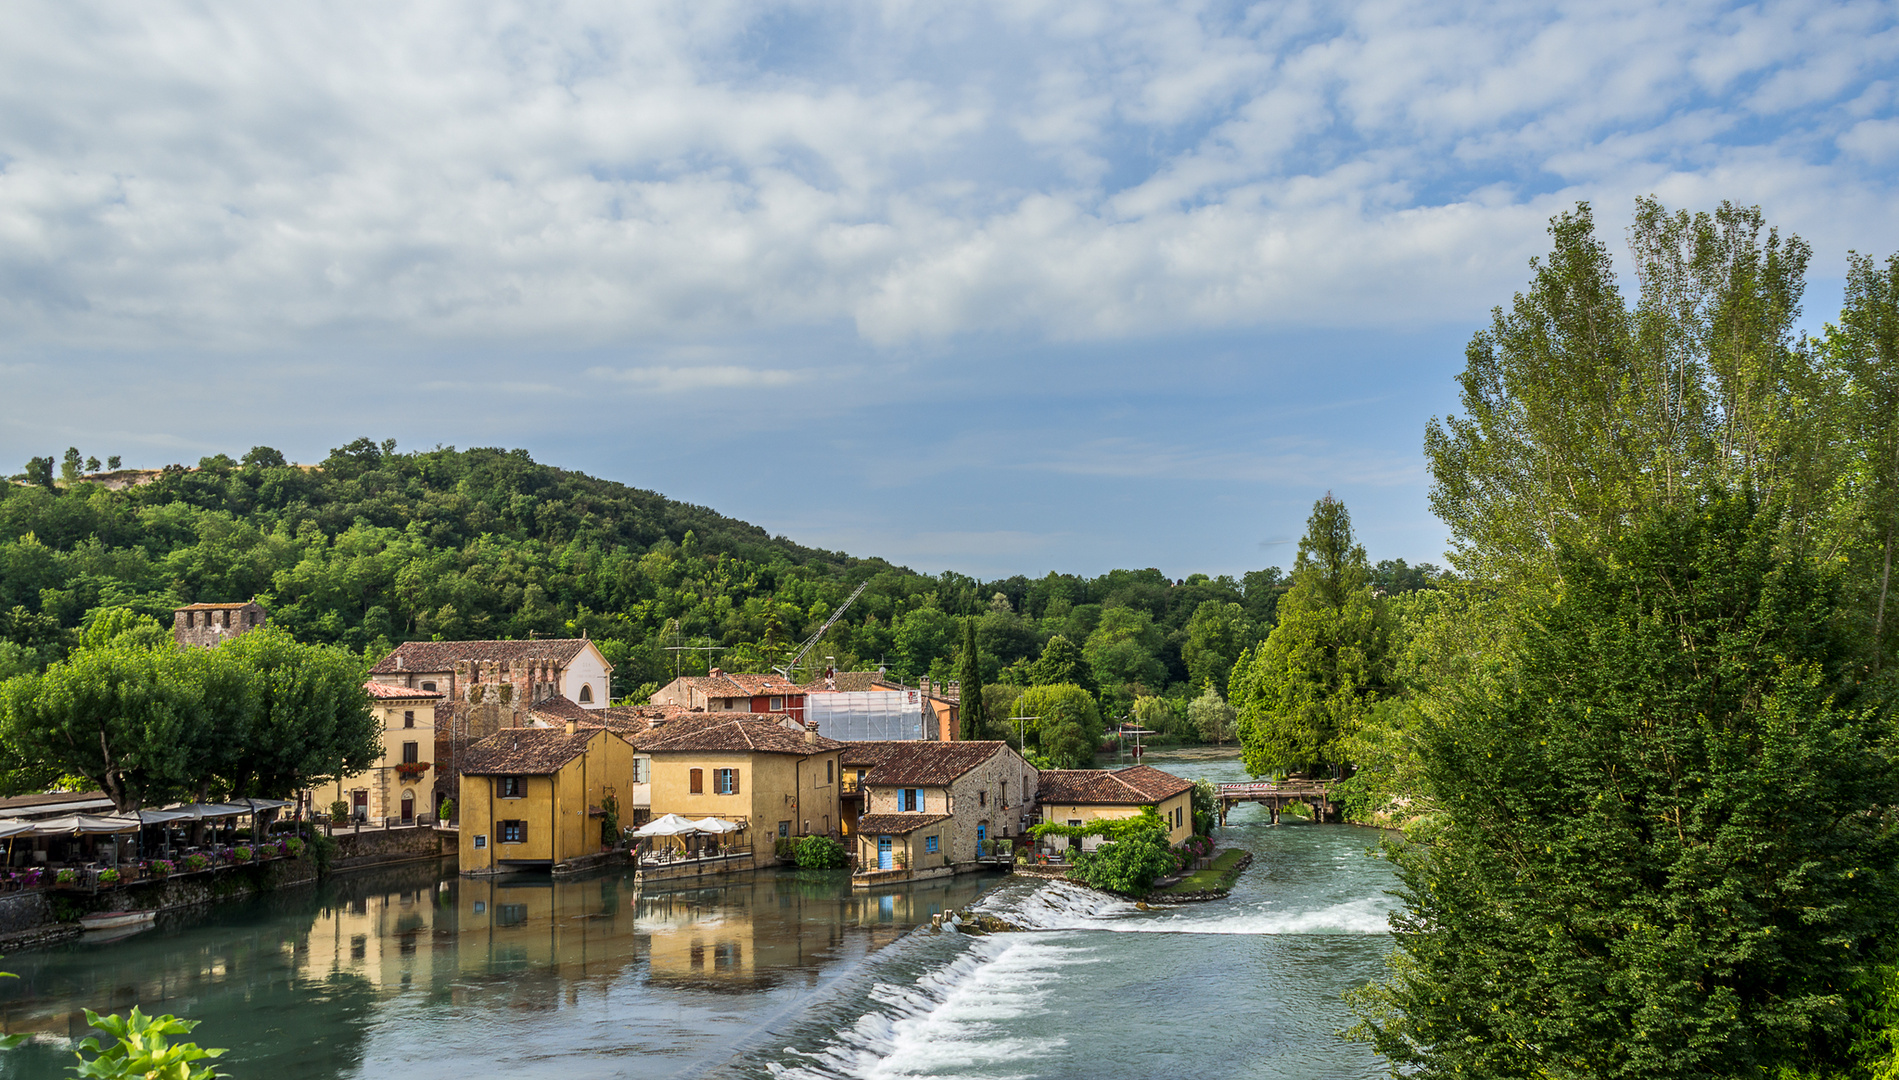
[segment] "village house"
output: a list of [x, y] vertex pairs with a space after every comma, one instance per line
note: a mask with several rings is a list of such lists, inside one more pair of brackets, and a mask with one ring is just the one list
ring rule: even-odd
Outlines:
[[586, 726], [571, 720], [554, 727], [534, 726], [504, 730], [466, 747], [461, 768], [463, 780], [459, 813], [460, 868], [463, 875], [484, 875], [530, 868], [550, 868], [557, 872], [585, 868], [609, 847], [602, 840], [602, 822], [632, 785], [634, 752], [625, 737], [602, 726]]
[[465, 747], [498, 731], [529, 724], [528, 711], [537, 704], [561, 696], [596, 715], [608, 708], [612, 667], [591, 640], [580, 638], [509, 641], [410, 642], [400, 645], [370, 669], [370, 678], [378, 684], [441, 693], [436, 725], [434, 806], [457, 795], [461, 770], [459, 756]]
[[847, 771], [846, 784], [856, 790], [846, 803], [848, 830], [856, 837], [858, 874], [853, 879], [858, 886], [939, 876], [977, 868], [996, 853], [996, 840], [1016, 841], [1024, 831], [1040, 773], [1003, 741], [885, 741], [848, 743], [842, 755]]
[[752, 844], [758, 865], [772, 865], [775, 840], [808, 835], [836, 835], [839, 829], [840, 743], [819, 735], [815, 730], [790, 731], [779, 717], [685, 715], [632, 740], [637, 751], [650, 758], [650, 815], [656, 818], [672, 813], [694, 820], [711, 816], [747, 826], [740, 842]]
[[343, 776], [322, 787], [299, 793], [298, 800], [313, 813], [326, 814], [337, 801], [345, 804], [351, 817], [360, 822], [396, 819], [406, 823], [413, 822], [419, 813], [432, 813], [433, 764], [428, 756], [434, 749], [435, 713], [442, 696], [439, 692], [369, 682], [364, 687], [369, 694], [371, 711], [381, 724], [383, 753], [376, 763], [362, 772]]
[[[1048, 770], [1040, 772], [1037, 800], [1042, 821], [1079, 827], [1100, 820], [1116, 820], [1138, 816], [1143, 806], [1154, 806], [1169, 829], [1168, 843], [1180, 844], [1193, 836], [1192, 781], [1142, 764], [1116, 770]], [[1092, 851], [1102, 842], [1098, 836], [1081, 839], [1050, 837], [1046, 846], [1050, 849], [1075, 848]]]
[[687, 711], [765, 713], [785, 713], [802, 723], [806, 690], [777, 673], [754, 674], [728, 673], [714, 667], [707, 676], [681, 676], [650, 694], [649, 704], [656, 707], [675, 707]]
[[254, 601], [238, 603], [198, 603], [174, 609], [174, 640], [181, 647], [210, 648], [247, 631], [267, 624], [267, 617], [263, 608]]

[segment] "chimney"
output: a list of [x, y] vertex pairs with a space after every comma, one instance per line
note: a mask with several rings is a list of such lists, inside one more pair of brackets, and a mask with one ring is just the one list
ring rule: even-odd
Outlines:
[[806, 744], [815, 744], [818, 737], [818, 725], [815, 723], [809, 723], [805, 726], [804, 737]]
[[565, 733], [570, 736], [577, 734], [577, 721], [573, 719], [568, 719], [565, 723]]

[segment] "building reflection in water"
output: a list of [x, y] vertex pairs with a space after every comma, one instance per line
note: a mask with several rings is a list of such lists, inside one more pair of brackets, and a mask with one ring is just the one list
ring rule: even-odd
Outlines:
[[[294, 1080], [378, 1073], [397, 1064], [489, 1060], [513, 1041], [535, 1041], [538, 1053], [610, 1038], [623, 1046], [665, 1038], [669, 1052], [716, 1053], [728, 1027], [781, 988], [809, 988], [830, 968], [891, 941], [939, 912], [966, 904], [996, 880], [986, 877], [939, 879], [882, 895], [853, 894], [843, 874], [779, 870], [705, 889], [640, 892], [625, 872], [556, 883], [543, 876], [460, 879], [449, 864], [426, 863], [341, 876], [323, 885], [162, 916], [156, 929], [109, 943], [83, 941], [9, 956], [4, 966], [22, 977], [0, 981], [0, 1024], [8, 1031], [63, 1037], [0, 1056], [0, 1077], [58, 1075], [73, 1061], [62, 1041], [87, 1034], [82, 1010], [174, 1012], [203, 1021], [193, 1040], [232, 1049], [219, 1066], [236, 1074]], [[509, 1026], [585, 1003], [592, 1006], [555, 1025]], [[487, 1031], [491, 1046], [462, 1031]]]

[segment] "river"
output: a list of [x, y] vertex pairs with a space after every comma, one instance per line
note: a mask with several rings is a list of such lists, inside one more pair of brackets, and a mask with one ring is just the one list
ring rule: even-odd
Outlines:
[[[476, 882], [429, 863], [342, 876], [323, 885], [162, 917], [156, 929], [110, 944], [75, 942], [7, 957], [4, 967], [22, 977], [0, 982], [0, 1024], [40, 1035], [30, 1046], [0, 1055], [0, 1077], [58, 1077], [73, 1060], [65, 1041], [87, 1033], [82, 1010], [171, 1012], [202, 1020], [193, 1040], [231, 1049], [218, 1066], [242, 1080], [496, 1075], [573, 1080], [601, 1077], [1024, 1077], [1129, 1080], [1156, 1077], [1356, 1078], [1383, 1075], [1385, 1066], [1364, 1047], [1335, 1037], [1349, 1022], [1339, 995], [1380, 972], [1392, 877], [1371, 831], [1344, 826], [1268, 825], [1258, 807], [1237, 809], [1219, 838], [1257, 853], [1229, 900], [1145, 912], [1077, 887], [975, 875], [853, 896], [843, 874], [772, 870], [722, 888], [640, 893], [621, 871], [555, 884], [543, 877]], [[974, 904], [1041, 932], [974, 937], [909, 932], [933, 914]], [[1241, 779], [1238, 761], [1154, 757], [1150, 763], [1188, 777]]]

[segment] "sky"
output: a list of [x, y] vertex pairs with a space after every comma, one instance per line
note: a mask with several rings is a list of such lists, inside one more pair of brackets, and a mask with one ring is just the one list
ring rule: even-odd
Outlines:
[[1465, 342], [1526, 280], [1551, 216], [1587, 199], [1617, 256], [1638, 196], [1693, 210], [1749, 203], [1814, 246], [1805, 326], [1836, 316], [1848, 254], [1899, 251], [1899, 9], [1890, 3], [1146, 2], [564, 3], [95, 4], [60, 1], [0, 6], [0, 463], [78, 448], [148, 468], [267, 444], [307, 463], [364, 434], [406, 448], [496, 446], [719, 510], [809, 545], [983, 577], [1155, 566], [1175, 577], [1289, 565], [1313, 501], [1330, 491], [1345, 501], [1372, 559], [1445, 562], [1420, 443], [1428, 420], [1454, 411]]

